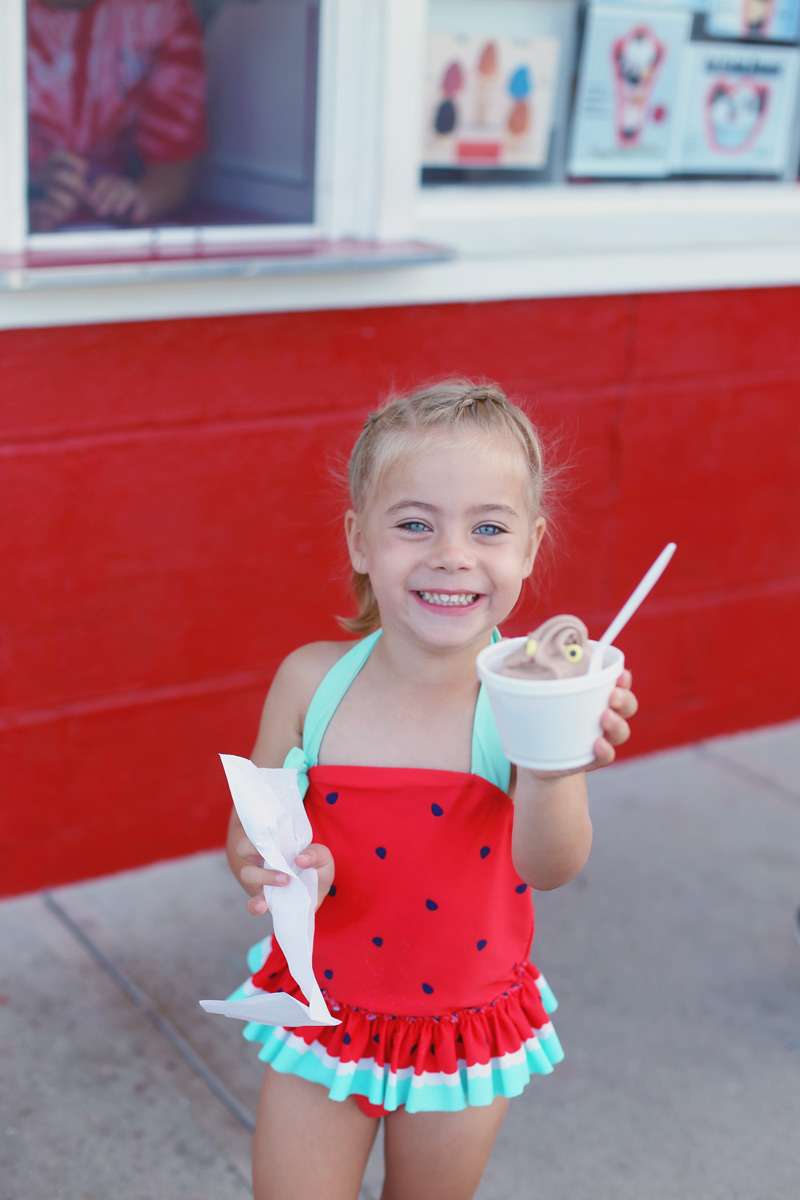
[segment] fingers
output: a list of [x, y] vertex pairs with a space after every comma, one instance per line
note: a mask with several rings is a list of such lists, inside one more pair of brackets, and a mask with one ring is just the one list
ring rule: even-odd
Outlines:
[[295, 860], [298, 866], [305, 868], [310, 867], [321, 869], [333, 864], [333, 859], [330, 851], [325, 845], [312, 843], [297, 855]]
[[48, 200], [66, 208], [74, 208], [83, 196], [85, 189], [86, 163], [76, 156], [65, 152], [56, 152], [47, 162], [40, 173], [39, 182], [44, 186]]
[[262, 915], [269, 910], [263, 891], [264, 886], [284, 886], [289, 877], [282, 873], [265, 868], [262, 857], [248, 838], [244, 837], [236, 844], [235, 853], [244, 860], [244, 865], [240, 868], [238, 878], [245, 890], [251, 893], [246, 903], [246, 909], [253, 915]]
[[335, 871], [333, 856], [326, 846], [319, 844], [311, 844], [296, 856], [295, 862], [300, 868], [311, 867], [316, 868], [318, 875], [318, 886], [317, 909], [327, 895], [333, 882]]
[[34, 232], [46, 232], [63, 224], [75, 213], [84, 196], [87, 164], [82, 158], [65, 150], [58, 150], [53, 152], [45, 162], [31, 172], [30, 182], [38, 192], [36, 202], [31, 205], [31, 227]]
[[239, 873], [239, 877], [246, 889], [251, 891], [265, 887], [282, 887], [288, 883], [290, 877], [285, 873], [252, 864], [243, 866]]
[[239, 873], [239, 879], [245, 889], [251, 894], [246, 903], [246, 909], [253, 915], [264, 915], [268, 910], [268, 905], [263, 891], [264, 887], [284, 887], [289, 881], [289, 876], [284, 873], [272, 870], [251, 862], [242, 867]]
[[602, 715], [600, 723], [603, 735], [594, 744], [595, 761], [590, 769], [608, 765], [613, 762], [616, 755], [616, 748], [627, 742], [631, 735], [629, 721], [638, 711], [638, 701], [631, 689], [632, 679], [630, 671], [624, 669], [609, 697], [609, 706]]
[[[287, 874], [265, 867], [262, 858], [250, 840], [244, 837], [237, 843], [236, 853], [246, 861], [239, 871], [239, 879], [246, 890], [252, 893], [246, 904], [247, 911], [255, 915], [261, 915], [269, 909], [263, 893], [263, 887], [282, 887], [289, 883], [290, 878]], [[332, 854], [326, 846], [319, 844], [310, 844], [296, 856], [295, 863], [299, 868], [314, 868], [318, 875], [318, 891], [317, 908], [328, 893], [332, 884], [335, 870]]]
[[133, 181], [123, 177], [112, 175], [103, 175], [96, 180], [87, 196], [87, 201], [98, 217], [119, 220], [132, 215], [143, 206], [139, 189]]
[[609, 698], [609, 709], [626, 719], [633, 717], [639, 709], [638, 701], [631, 689], [631, 679], [630, 672], [625, 671], [618, 681]]
[[600, 723], [605, 740], [613, 747], [622, 746], [630, 737], [630, 727], [627, 720], [619, 711], [609, 708], [603, 713]]
[[77, 210], [82, 197], [82, 185], [78, 188], [65, 187], [56, 185], [44, 187], [44, 197], [31, 203], [31, 226], [34, 231], [47, 231], [63, 224], [70, 219]]

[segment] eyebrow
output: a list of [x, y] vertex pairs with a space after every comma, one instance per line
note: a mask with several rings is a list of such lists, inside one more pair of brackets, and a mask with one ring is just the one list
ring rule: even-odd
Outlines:
[[[473, 516], [494, 514], [510, 517], [519, 517], [518, 511], [509, 505], [498, 503], [481, 503], [470, 506], [467, 511], [468, 515]], [[410, 508], [419, 509], [426, 512], [436, 513], [440, 510], [434, 505], [426, 502], [410, 499], [399, 501], [386, 510], [388, 516], [392, 516], [405, 509]]]

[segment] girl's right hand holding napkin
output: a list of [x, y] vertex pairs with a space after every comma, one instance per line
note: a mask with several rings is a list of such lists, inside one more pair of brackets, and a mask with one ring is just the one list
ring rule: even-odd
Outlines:
[[[284, 886], [289, 880], [284, 873], [265, 868], [261, 856], [251, 842], [244, 834], [240, 824], [236, 831], [232, 819], [228, 845], [228, 858], [234, 873], [243, 887], [250, 894], [245, 908], [253, 915], [263, 915], [269, 910], [263, 891], [264, 886]], [[318, 884], [317, 909], [329, 891], [333, 881], [335, 869], [332, 855], [326, 846], [312, 843], [297, 855], [295, 861], [299, 868], [313, 867], [317, 870]]]

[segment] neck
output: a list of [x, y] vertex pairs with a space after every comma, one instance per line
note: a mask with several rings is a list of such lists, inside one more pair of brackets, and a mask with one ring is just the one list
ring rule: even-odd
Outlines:
[[442, 689], [450, 696], [459, 691], [470, 691], [477, 688], [476, 656], [479, 651], [491, 642], [491, 633], [487, 633], [480, 641], [451, 650], [445, 649], [434, 653], [418, 644], [394, 637], [389, 630], [384, 629], [372, 655], [395, 687], [418, 687], [422, 681], [429, 693], [432, 689]]

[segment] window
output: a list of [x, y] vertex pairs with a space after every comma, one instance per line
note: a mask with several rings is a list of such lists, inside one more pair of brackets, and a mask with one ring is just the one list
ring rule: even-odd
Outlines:
[[315, 178], [319, 41], [319, 0], [27, 0], [28, 215], [31, 233], [117, 231], [146, 226], [312, 226], [315, 221]]
[[430, 0], [427, 44], [422, 186], [581, 183], [611, 180], [796, 179], [798, 150], [797, 133], [800, 2], [795, 0], [593, 0], [588, 4], [565, 0]]

